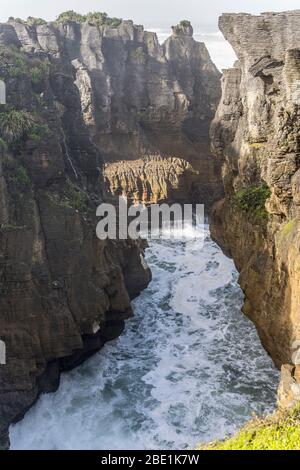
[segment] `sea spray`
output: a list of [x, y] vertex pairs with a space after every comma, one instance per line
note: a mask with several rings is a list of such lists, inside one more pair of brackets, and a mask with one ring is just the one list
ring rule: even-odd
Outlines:
[[146, 254], [153, 273], [153, 281], [134, 303], [135, 317], [128, 321], [123, 335], [105, 346], [100, 352], [77, 369], [62, 375], [60, 390], [56, 394], [43, 395], [21, 422], [11, 427], [12, 449], [182, 449], [195, 447], [196, 443], [223, 437], [239, 428], [255, 412], [260, 414], [270, 412], [275, 406], [278, 375], [270, 359], [262, 348], [253, 324], [241, 312], [243, 296], [237, 282], [238, 275], [232, 261], [224, 256], [219, 247], [212, 241], [206, 228], [204, 246], [198, 246], [199, 242], [193, 231], [189, 229], [184, 240], [152, 240]]

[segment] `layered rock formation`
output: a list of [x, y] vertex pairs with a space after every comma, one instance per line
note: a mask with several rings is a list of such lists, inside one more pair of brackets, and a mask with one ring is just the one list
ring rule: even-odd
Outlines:
[[211, 61], [205, 45], [194, 40], [192, 26], [186, 21], [173, 28], [173, 35], [161, 46], [155, 34], [144, 30], [142, 26], [134, 25], [132, 21], [122, 21], [117, 27], [95, 25], [88, 21], [81, 22], [68, 21], [64, 23], [54, 23], [29, 26], [18, 22], [11, 23], [25, 50], [49, 54], [56, 60], [66, 61], [72, 68], [72, 73], [80, 95], [83, 120], [106, 163], [106, 187], [115, 194], [125, 194], [129, 197], [147, 202], [156, 202], [162, 199], [203, 202], [209, 207], [211, 203], [221, 197], [219, 166], [212, 156], [208, 137], [210, 123], [214, 115], [220, 95], [220, 74]]
[[[127, 196], [135, 202], [140, 201], [146, 204], [154, 204], [164, 201], [201, 201], [196, 197], [199, 197], [199, 190], [197, 186], [198, 177], [198, 173], [189, 162], [180, 158], [169, 158], [163, 159], [159, 156], [142, 158], [133, 162], [129, 161], [117, 162], [106, 165], [105, 173], [108, 190], [113, 194], [122, 194]], [[210, 189], [210, 183], [200, 186], [203, 191], [203, 198], [207, 195], [211, 195]]]
[[[125, 194], [133, 199], [148, 202], [158, 202], [162, 200], [179, 201], [201, 201], [209, 207], [220, 195], [221, 190], [219, 168], [210, 151], [209, 136], [209, 126], [215, 112], [220, 95], [220, 75], [210, 58], [205, 45], [194, 40], [192, 27], [188, 25], [179, 25], [173, 28], [173, 34], [161, 47], [155, 34], [146, 32], [140, 27], [124, 22], [131, 33], [131, 40], [125, 40], [121, 32], [118, 40], [110, 40], [106, 48], [102, 47], [104, 65], [102, 69], [106, 78], [114, 76], [114, 70], [119, 69], [118, 77], [110, 81], [111, 87], [107, 92], [108, 107], [101, 116], [93, 116], [95, 141], [100, 145], [104, 143], [105, 149], [106, 173], [108, 188], [114, 193]], [[115, 108], [119, 118], [113, 118]], [[118, 48], [118, 55], [110, 52]], [[99, 87], [97, 80], [93, 87]], [[99, 107], [96, 100], [95, 107]]]
[[208, 208], [222, 193], [219, 175], [220, 164], [210, 154], [208, 131], [220, 94], [220, 75], [210, 59], [204, 44], [194, 41], [192, 28], [187, 21], [173, 28], [173, 36], [161, 47], [155, 35], [128, 21], [113, 21], [108, 24], [84, 20], [78, 14], [78, 21], [62, 20], [52, 23], [31, 19], [29, 23], [12, 20], [0, 26], [0, 78], [6, 83], [7, 105], [0, 106], [0, 337], [6, 346], [6, 365], [0, 364], [0, 448], [8, 447], [8, 425], [21, 418], [41, 392], [54, 391], [58, 386], [60, 372], [76, 365], [122, 331], [125, 321], [132, 313], [129, 301], [149, 283], [150, 273], [145, 266], [141, 244], [131, 241], [100, 242], [96, 237], [95, 207], [105, 198], [107, 190], [115, 194], [125, 193], [131, 198], [153, 203], [164, 200], [205, 202]]
[[[209, 207], [220, 195], [220, 185], [219, 166], [212, 156], [209, 147], [208, 130], [220, 96], [219, 73], [211, 61], [204, 44], [195, 42], [191, 26], [179, 26], [173, 27], [173, 35], [160, 47], [154, 34], [150, 36], [155, 44], [155, 50], [149, 47], [149, 33], [144, 37], [142, 49], [145, 54], [137, 69], [135, 59], [129, 58], [131, 72], [140, 85], [138, 91], [134, 89], [130, 101], [134, 103], [137, 109], [126, 111], [127, 123], [134, 116], [133, 127], [138, 130], [138, 136], [133, 137], [127, 128], [127, 138], [131, 143], [127, 147], [131, 151], [125, 156], [126, 162], [118, 150], [108, 156], [108, 160], [117, 162], [107, 166], [106, 174], [110, 189], [114, 192], [130, 194], [132, 198], [150, 202], [158, 202], [162, 200], [203, 202]], [[118, 142], [121, 133], [114, 131], [112, 135], [113, 141]], [[123, 81], [123, 88], [128, 79], [125, 74]]]
[[[0, 449], [8, 446], [8, 425], [21, 417], [42, 392], [56, 390], [60, 372], [75, 366], [95, 351], [99, 350], [106, 341], [120, 334], [124, 326], [124, 320], [132, 315], [130, 302], [149, 282], [150, 274], [143, 260], [143, 250], [139, 243], [132, 241], [99, 241], [96, 236], [96, 207], [103, 199], [102, 157], [91, 139], [82, 103], [86, 97], [79, 76], [88, 77], [86, 70], [78, 61], [80, 47], [87, 49], [94, 73], [98, 74], [96, 60], [99, 35], [87, 27], [85, 42], [81, 47], [76, 25], [57, 28], [48, 26], [36, 31], [18, 23], [0, 25], [0, 75], [6, 84], [7, 104], [0, 107], [0, 338], [6, 344], [6, 364], [0, 364]], [[102, 87], [96, 91], [102, 96]]]
[[[214, 152], [223, 163], [223, 179], [226, 197], [215, 206], [212, 230], [213, 236], [234, 259], [240, 272], [240, 283], [246, 297], [244, 311], [255, 323], [264, 346], [278, 367], [295, 364], [295, 354], [299, 348], [300, 330], [300, 310], [299, 306], [300, 276], [299, 196], [300, 166], [300, 10], [282, 13], [265, 13], [259, 16], [244, 14], [223, 14], [219, 22], [221, 31], [234, 48], [238, 58], [234, 68], [224, 71], [222, 82], [223, 93], [217, 113], [211, 129]], [[290, 383], [295, 385], [298, 380], [298, 367], [284, 366], [284, 375], [290, 374]]]

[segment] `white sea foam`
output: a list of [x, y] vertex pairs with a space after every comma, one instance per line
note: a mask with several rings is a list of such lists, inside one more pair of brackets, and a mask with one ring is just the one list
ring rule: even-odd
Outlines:
[[63, 375], [58, 393], [42, 396], [38, 403], [28, 412], [23, 421], [11, 427], [12, 449], [174, 449], [193, 448], [197, 442], [225, 436], [243, 424], [253, 412], [262, 413], [271, 411], [274, 406], [278, 374], [261, 346], [254, 327], [241, 313], [242, 294], [237, 284], [237, 273], [231, 260], [227, 259], [213, 242], [206, 229], [204, 247], [191, 230], [184, 240], [152, 240], [146, 256], [153, 272], [153, 280], [148, 288], [134, 301], [135, 317], [128, 322], [125, 333], [76, 370]]

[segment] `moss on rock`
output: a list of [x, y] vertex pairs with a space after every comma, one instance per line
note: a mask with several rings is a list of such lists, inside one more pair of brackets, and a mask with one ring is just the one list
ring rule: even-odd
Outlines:
[[249, 186], [238, 191], [234, 196], [234, 204], [238, 207], [256, 218], [261, 219], [266, 218], [268, 214], [266, 210], [265, 206], [267, 199], [271, 196], [271, 192], [269, 188], [265, 183], [261, 183], [261, 184]]
[[283, 241], [292, 231], [296, 224], [296, 219], [291, 219], [293, 220], [289, 220], [282, 228], [280, 232], [280, 241]]

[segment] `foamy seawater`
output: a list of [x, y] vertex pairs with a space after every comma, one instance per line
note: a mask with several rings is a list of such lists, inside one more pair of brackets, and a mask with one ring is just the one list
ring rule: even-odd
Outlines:
[[264, 414], [275, 409], [276, 391], [279, 376], [270, 359], [262, 348], [254, 326], [241, 312], [243, 296], [237, 282], [237, 274], [233, 262], [225, 257], [217, 245], [211, 239], [206, 229], [204, 246], [199, 238], [190, 237], [182, 241], [166, 240], [151, 241], [146, 257], [153, 273], [153, 281], [134, 303], [135, 317], [127, 322], [126, 330], [122, 336], [106, 345], [100, 352], [77, 369], [62, 376], [61, 385], [57, 393], [42, 396], [21, 422], [11, 427], [11, 449], [179, 449], [194, 448], [197, 443], [223, 437], [237, 429], [255, 413]]

